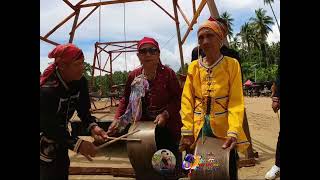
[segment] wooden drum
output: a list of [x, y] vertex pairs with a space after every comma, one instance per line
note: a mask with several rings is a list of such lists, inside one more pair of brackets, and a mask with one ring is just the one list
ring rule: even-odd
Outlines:
[[233, 180], [238, 179], [237, 165], [236, 156], [236, 150], [222, 149], [222, 147], [224, 140], [211, 137], [205, 137], [204, 145], [201, 138], [199, 138], [196, 144], [194, 155], [195, 157], [200, 156], [202, 160], [198, 161], [197, 168], [192, 170], [190, 179], [195, 180], [209, 179], [220, 180]]
[[128, 156], [130, 160], [131, 164], [135, 171], [136, 177], [138, 179], [146, 179], [150, 180], [161, 179], [163, 178], [153, 169], [152, 162], [152, 158], [157, 149], [155, 138], [155, 130], [156, 126], [153, 121], [137, 121], [136, 124], [130, 126], [128, 133], [138, 129], [141, 130], [127, 137], [130, 138], [134, 138], [141, 139], [141, 141], [127, 141], [127, 148]]

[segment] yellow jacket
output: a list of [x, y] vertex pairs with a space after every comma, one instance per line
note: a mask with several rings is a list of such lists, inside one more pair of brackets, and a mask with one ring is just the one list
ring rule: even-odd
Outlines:
[[[244, 102], [240, 66], [237, 60], [226, 56], [224, 56], [221, 60], [216, 63], [211, 72], [212, 80], [210, 81], [207, 79], [208, 73], [206, 68], [201, 65], [200, 60], [193, 61], [189, 66], [186, 80], [183, 91], [181, 102], [181, 108], [180, 113], [183, 125], [181, 129], [182, 136], [185, 135], [193, 135], [196, 140], [204, 123], [204, 118], [206, 111], [207, 104], [206, 100], [208, 96], [212, 97], [211, 104], [210, 121], [210, 125], [214, 135], [220, 138], [226, 138], [227, 136], [231, 136], [237, 138], [237, 148], [239, 151], [243, 151], [247, 148], [249, 144], [242, 127], [244, 112]], [[208, 93], [209, 86], [211, 91]], [[210, 86], [207, 84], [211, 82]]]

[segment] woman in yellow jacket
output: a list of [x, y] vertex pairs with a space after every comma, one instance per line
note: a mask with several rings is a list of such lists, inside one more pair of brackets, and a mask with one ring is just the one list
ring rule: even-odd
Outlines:
[[244, 111], [244, 103], [241, 76], [241, 71], [239, 63], [236, 59], [221, 55], [220, 49], [223, 44], [223, 40], [227, 34], [227, 27], [222, 23], [212, 18], [210, 18], [206, 21], [198, 28], [198, 41], [200, 48], [205, 51], [206, 57], [193, 61], [189, 66], [186, 81], [184, 87], [182, 96], [180, 113], [183, 125], [181, 129], [182, 138], [180, 144], [180, 150], [188, 150], [192, 144], [195, 145], [195, 140], [200, 136], [204, 136], [215, 137], [225, 139], [225, 142], [221, 148], [232, 148], [236, 147], [241, 153], [247, 148], [249, 144], [242, 127]]

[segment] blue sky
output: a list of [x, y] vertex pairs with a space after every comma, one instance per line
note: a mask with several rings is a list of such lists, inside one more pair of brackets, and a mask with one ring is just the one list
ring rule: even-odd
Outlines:
[[[177, 41], [175, 24], [173, 20], [159, 8], [149, 1], [143, 2], [134, 2], [122, 4], [102, 6], [101, 11], [101, 42], [118, 41], [124, 41], [124, 7], [125, 11], [126, 40], [139, 40], [145, 36], [149, 36], [155, 38], [159, 42], [161, 50], [161, 59], [164, 64], [169, 64], [176, 72], [180, 67], [180, 60]], [[234, 18], [233, 29], [235, 34], [239, 32], [241, 26], [251, 18], [254, 14], [254, 9], [262, 8], [266, 10], [268, 16], [274, 17], [269, 5], [264, 5], [262, 0], [215, 0], [218, 10], [220, 14], [226, 11]], [[72, 9], [61, 0], [40, 0], [40, 35], [44, 36], [48, 32], [56, 25], [66, 17], [72, 13]], [[84, 51], [86, 62], [92, 64], [94, 51], [94, 43], [99, 40], [98, 29], [99, 8], [77, 29], [75, 36], [74, 43]], [[190, 63], [191, 51], [197, 44], [196, 30], [200, 23], [209, 17], [209, 9], [205, 6], [194, 29], [189, 35], [183, 47], [184, 55], [184, 62]], [[113, 71], [118, 70], [131, 70], [137, 67], [139, 63], [135, 53], [128, 53], [125, 55], [120, 55], [118, 59], [113, 62]], [[61, 44], [68, 42], [68, 35], [71, 29], [73, 18], [72, 18], [48, 38]], [[54, 48], [54, 46], [40, 40], [40, 70], [43, 71], [52, 60], [47, 58], [47, 54]], [[190, 22], [192, 17], [192, 0], [181, 0], [178, 1], [181, 8], [186, 14]], [[268, 42], [276, 42], [280, 40], [280, 34], [275, 24], [272, 28], [274, 32], [269, 34], [268, 38]], [[169, 13], [173, 15], [172, 0], [156, 0], [160, 5], [167, 9]], [[280, 24], [280, 0], [274, 0], [273, 8]], [[187, 28], [186, 24], [181, 15], [179, 15], [181, 33], [183, 37]], [[85, 8], [81, 10], [79, 20], [80, 20], [94, 8]], [[80, 0], [70, 0], [71, 4], [76, 4]], [[99, 2], [99, 0], [89, 0], [85, 3]], [[201, 0], [196, 0], [197, 6]], [[128, 63], [126, 68], [125, 58]]]

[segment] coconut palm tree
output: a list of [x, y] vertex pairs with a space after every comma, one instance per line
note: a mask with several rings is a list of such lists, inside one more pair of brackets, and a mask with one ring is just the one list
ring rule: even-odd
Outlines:
[[230, 16], [232, 15], [227, 12], [223, 12], [220, 17], [221, 18], [227, 23], [228, 29], [228, 37], [231, 42], [231, 39], [233, 34], [233, 30], [232, 28], [234, 19]]
[[260, 8], [257, 10], [255, 10], [255, 13], [256, 17], [254, 17], [250, 18], [256, 31], [257, 31], [258, 38], [260, 42], [260, 47], [262, 52], [262, 56], [263, 60], [267, 63], [267, 67], [269, 64], [268, 60], [267, 62], [266, 53], [266, 42], [267, 36], [270, 31], [272, 32], [272, 30], [270, 26], [274, 24], [272, 17], [266, 15], [266, 10]]
[[265, 5], [267, 2], [269, 4], [272, 11], [274, 17], [276, 21], [279, 31], [280, 33], [280, 26], [276, 17], [273, 9], [271, 3], [274, 3], [274, 0], [263, 0]]
[[237, 34], [237, 35], [233, 37], [233, 39], [230, 43], [230, 47], [236, 50], [238, 50], [241, 45], [241, 42], [239, 40], [239, 34]]
[[257, 34], [254, 28], [252, 23], [246, 22], [242, 25], [240, 31], [237, 35], [240, 35], [242, 42], [242, 43], [246, 43], [247, 47], [247, 51], [250, 51], [250, 49], [257, 45], [257, 39], [256, 34]]

